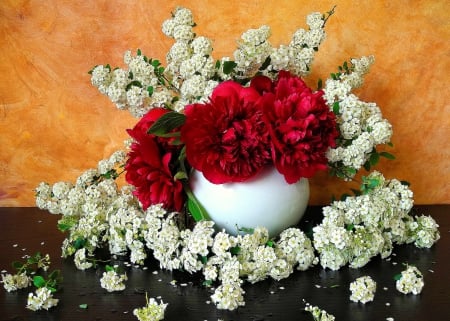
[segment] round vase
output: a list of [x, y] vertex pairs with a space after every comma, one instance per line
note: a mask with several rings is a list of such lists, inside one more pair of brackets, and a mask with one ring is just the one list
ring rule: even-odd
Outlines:
[[255, 177], [242, 183], [213, 184], [205, 178], [201, 172], [194, 171], [190, 179], [192, 192], [207, 212], [210, 218], [219, 230], [225, 229], [229, 234], [236, 235], [240, 233], [239, 229], [246, 228], [266, 227], [271, 237], [276, 236], [286, 228], [296, 225], [303, 216], [309, 201], [309, 181], [304, 178], [293, 184], [288, 184], [280, 173], [273, 167], [264, 170]]

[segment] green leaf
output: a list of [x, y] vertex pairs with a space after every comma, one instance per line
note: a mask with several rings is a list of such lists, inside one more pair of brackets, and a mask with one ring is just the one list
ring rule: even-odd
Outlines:
[[240, 227], [238, 227], [238, 231], [251, 234], [254, 233], [254, 228]]
[[58, 292], [57, 291], [57, 289], [55, 287], [47, 286], [47, 290], [48, 288], [51, 292], [52, 293]]
[[198, 255], [199, 260], [204, 264], [206, 264], [208, 260], [207, 256]]
[[137, 49], [137, 55], [140, 56], [142, 55], [141, 49]]
[[213, 281], [211, 280], [204, 280], [202, 284], [207, 287], [210, 287], [212, 285]]
[[323, 87], [323, 83], [322, 79], [318, 78], [320, 79], [318, 79], [317, 90], [321, 90]]
[[64, 232], [70, 229], [74, 224], [63, 223], [59, 223], [57, 226], [60, 231], [63, 232]]
[[393, 154], [386, 152], [380, 152], [379, 155], [390, 160], [395, 160], [395, 156]]
[[107, 272], [114, 271], [115, 271], [114, 267], [110, 266], [111, 265], [107, 265], [106, 264], [105, 269]]
[[271, 60], [270, 56], [268, 56], [263, 63], [259, 69], [261, 71], [266, 69], [270, 64]]
[[29, 257], [27, 260], [27, 264], [31, 265], [37, 263], [39, 260], [39, 256], [36, 255], [36, 256]]
[[350, 194], [346, 193], [342, 194], [342, 195], [340, 199], [341, 201], [345, 201], [347, 197], [352, 196]]
[[88, 308], [88, 304], [83, 303], [85, 304], [81, 304], [80, 303], [79, 308], [83, 309], [87, 309]]
[[148, 94], [149, 92], [149, 96], [152, 96], [154, 91], [154, 87], [152, 86], [148, 86], [147, 89]]
[[232, 255], [236, 255], [240, 253], [241, 249], [239, 246], [235, 246], [235, 247], [230, 248], [230, 252]]
[[224, 61], [223, 64], [223, 73], [227, 75], [230, 74], [237, 65], [237, 63], [233, 61]]
[[161, 136], [166, 134], [178, 127], [184, 124], [186, 117], [185, 115], [177, 112], [168, 112], [160, 117], [149, 129], [148, 132], [149, 134], [153, 134], [157, 136]]
[[86, 239], [82, 238], [83, 237], [78, 237], [75, 241], [73, 245], [76, 249], [80, 249], [83, 248], [86, 243]]
[[48, 278], [52, 280], [56, 280], [60, 279], [61, 274], [60, 270], [55, 270], [51, 272], [48, 276]]
[[346, 226], [346, 230], [349, 231], [353, 230], [354, 228], [354, 224], [347, 224]]
[[178, 171], [174, 176], [175, 179], [178, 180], [184, 179], [188, 179], [188, 176], [186, 172], [182, 171]]
[[161, 64], [159, 60], [156, 59], [151, 61], [151, 65], [156, 68], [157, 67], [161, 65], [159, 64]]
[[394, 277], [394, 281], [395, 279], [397, 281], [401, 279], [402, 278], [402, 274], [401, 273], [399, 274], [394, 275], [393, 279]]
[[410, 183], [407, 181], [401, 180], [403, 181], [400, 181], [401, 184], [406, 186], [410, 186]]
[[335, 115], [339, 115], [339, 103], [338, 101], [334, 103], [333, 106], [333, 112]]
[[44, 278], [41, 276], [38, 275], [33, 277], [33, 283], [35, 287], [39, 288], [44, 287], [46, 283]]
[[187, 206], [188, 206], [188, 210], [196, 222], [197, 222], [208, 219], [208, 215], [206, 211], [203, 207], [198, 201], [189, 188], [186, 188], [186, 193], [188, 197]]
[[14, 269], [19, 270], [24, 266], [24, 264], [20, 262], [16, 261], [13, 261], [11, 264]]
[[377, 152], [370, 154], [370, 157], [369, 161], [371, 166], [375, 166], [379, 161], [380, 156]]
[[125, 89], [127, 92], [130, 88], [131, 89], [132, 86], [136, 86], [137, 87], [142, 88], [142, 84], [139, 81], [135, 80], [133, 81], [132, 81], [129, 83], [128, 84]]

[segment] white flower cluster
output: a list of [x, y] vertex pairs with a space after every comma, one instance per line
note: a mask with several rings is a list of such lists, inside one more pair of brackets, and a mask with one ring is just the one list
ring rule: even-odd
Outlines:
[[27, 275], [26, 271], [21, 273], [15, 274], [2, 274], [2, 279], [1, 283], [3, 283], [3, 285], [6, 291], [9, 292], [17, 291], [17, 290], [29, 287], [31, 284], [31, 278]]
[[357, 278], [354, 282], [350, 283], [350, 289], [351, 293], [350, 300], [354, 302], [360, 302], [364, 304], [368, 302], [373, 301], [376, 290], [376, 282], [369, 276], [362, 276], [364, 277]]
[[22, 263], [16, 261], [12, 264], [17, 270], [17, 274], [2, 273], [2, 280], [1, 282], [7, 292], [11, 292], [30, 287], [31, 285], [35, 285], [37, 288], [35, 293], [29, 293], [26, 308], [35, 311], [43, 309], [47, 310], [52, 307], [57, 305], [58, 299], [53, 298], [53, 292], [56, 292], [56, 289], [60, 280], [54, 276], [59, 275], [59, 270], [56, 270], [49, 274], [49, 279], [46, 281], [43, 276], [37, 274], [38, 271], [48, 271], [50, 264], [50, 258], [49, 253], [43, 256], [38, 252], [32, 256], [26, 256], [26, 261]]
[[[306, 21], [309, 28], [308, 30], [300, 28], [293, 35], [291, 41], [288, 45], [281, 45], [277, 48], [271, 49], [270, 56], [270, 65], [267, 71], [276, 71], [285, 70], [302, 77], [307, 76], [310, 72], [315, 53], [320, 45], [325, 39], [325, 32], [324, 28], [325, 24], [325, 16], [317, 11], [308, 15]], [[270, 72], [266, 75], [270, 76]]]
[[416, 219], [408, 214], [413, 206], [412, 191], [396, 179], [386, 180], [380, 172], [372, 172], [365, 180], [374, 186], [364, 195], [349, 197], [342, 201], [335, 201], [329, 206], [323, 208], [324, 219], [321, 224], [313, 228], [314, 247], [320, 253], [320, 262], [323, 267], [336, 270], [348, 263], [354, 268], [362, 267], [369, 262], [371, 258], [379, 254], [384, 258], [390, 256], [394, 243], [399, 244], [416, 242], [418, 240], [419, 244], [425, 245], [423, 234], [428, 235], [429, 242], [425, 242], [427, 246], [431, 246], [439, 238], [438, 225], [430, 217], [425, 220], [430, 223], [425, 226], [414, 223], [425, 221], [423, 218]]
[[317, 306], [312, 306], [311, 304], [307, 303], [306, 304], [305, 311], [310, 312], [313, 317], [315, 321], [334, 321], [335, 319], [335, 317], [331, 314], [330, 314], [326, 311], [322, 309]]
[[[107, 224], [108, 218], [112, 220], [117, 211], [117, 204], [121, 203], [123, 207], [131, 207], [134, 201], [136, 207], [140, 206], [133, 196], [129, 187], [119, 190], [114, 179], [113, 171], [124, 162], [125, 152], [116, 152], [108, 159], [99, 162], [99, 169], [90, 169], [80, 175], [75, 184], [68, 182], [59, 182], [51, 186], [46, 183], [41, 183], [36, 190], [36, 203], [39, 208], [47, 210], [54, 214], [63, 214], [57, 225], [63, 231], [70, 231], [70, 236], [63, 242], [63, 257], [72, 256], [77, 251], [76, 261], [78, 268], [88, 268], [86, 255], [90, 256], [96, 248], [101, 247], [108, 237], [109, 224]], [[89, 252], [77, 252], [80, 248], [84, 248]]]
[[86, 250], [85, 248], [81, 248], [76, 251], [74, 257], [74, 262], [77, 268], [81, 270], [85, 270], [91, 268], [93, 265], [93, 263], [88, 261], [88, 259], [86, 256]]
[[33, 311], [37, 311], [43, 309], [48, 310], [52, 307], [57, 305], [59, 300], [54, 298], [52, 293], [49, 289], [45, 287], [41, 287], [36, 290], [34, 294], [33, 293], [29, 293], [26, 308], [31, 310]]
[[415, 266], [409, 265], [406, 270], [401, 272], [401, 276], [396, 282], [396, 289], [402, 293], [407, 294], [411, 293], [416, 295], [421, 293], [422, 289], [424, 285], [423, 276], [421, 272]]
[[[93, 252], [107, 245], [111, 254], [122, 255], [128, 252], [132, 263], [142, 265], [150, 249], [162, 268], [170, 270], [182, 269], [191, 273], [201, 271], [208, 282], [220, 282], [211, 299], [219, 308], [232, 310], [244, 304], [242, 284], [243, 279], [253, 283], [270, 277], [277, 280], [288, 277], [294, 269], [305, 270], [318, 262], [311, 242], [300, 229], [290, 228], [280, 234], [278, 241], [270, 240], [266, 228], [256, 228], [252, 234], [232, 236], [224, 232], [215, 232], [212, 221], [200, 221], [191, 229], [184, 228], [179, 219], [180, 213], [168, 213], [159, 205], [152, 205], [144, 212], [132, 194], [129, 185], [120, 190], [112, 178], [106, 178], [100, 174], [99, 170], [91, 169], [82, 174], [75, 185], [68, 183], [57, 183], [51, 186], [42, 182], [37, 189], [37, 206], [63, 215], [58, 224], [60, 229], [70, 232], [64, 241], [62, 250], [64, 258], [73, 255], [76, 267], [83, 270], [93, 267]], [[123, 289], [126, 278], [110, 272], [105, 272], [101, 281], [102, 287], [115, 291]]]
[[337, 143], [337, 147], [328, 151], [327, 156], [330, 163], [337, 165], [342, 165], [354, 170], [346, 174], [347, 178], [352, 178], [355, 173], [368, 161], [371, 153], [377, 145], [389, 143], [392, 135], [392, 126], [387, 120], [383, 118], [380, 108], [374, 103], [369, 103], [361, 101], [357, 96], [351, 93], [352, 89], [356, 88], [362, 85], [363, 77], [368, 71], [370, 66], [374, 61], [374, 56], [370, 56], [357, 59], [351, 59], [351, 66], [348, 70], [348, 73], [344, 73], [334, 79], [327, 79], [324, 90], [325, 94], [324, 97], [331, 109], [335, 111], [342, 141]]
[[283, 232], [277, 242], [269, 240], [267, 228], [256, 228], [253, 233], [244, 235], [232, 236], [223, 232], [214, 233], [213, 222], [209, 221], [198, 222], [192, 230], [179, 228], [173, 213], [166, 216], [160, 206], [153, 206], [147, 209], [146, 220], [149, 228], [145, 235], [146, 246], [153, 251], [154, 257], [159, 260], [161, 267], [167, 269], [183, 269], [191, 273], [201, 271], [208, 282], [221, 281], [211, 298], [218, 308], [232, 310], [245, 304], [243, 297], [244, 291], [241, 286], [244, 279], [253, 283], [271, 277], [277, 280], [288, 277], [293, 271], [294, 267], [304, 270], [317, 263], [311, 241], [300, 230], [292, 228]]
[[268, 39], [271, 35], [271, 31], [269, 26], [264, 25], [257, 29], [250, 29], [243, 33], [239, 42], [238, 48], [234, 53], [234, 58], [237, 65], [236, 69], [241, 77], [244, 78], [253, 76], [260, 68], [272, 51], [272, 47]]
[[164, 21], [162, 27], [162, 33], [176, 40], [166, 55], [167, 65], [164, 69], [159, 61], [150, 59], [139, 53], [134, 57], [128, 50], [123, 57], [128, 69], [116, 68], [113, 71], [109, 65], [95, 66], [91, 72], [91, 82], [102, 94], [107, 95], [118, 108], [127, 110], [136, 117], [140, 117], [153, 107], [170, 106], [177, 111], [183, 111], [186, 105], [195, 102], [206, 101], [219, 82], [230, 79], [248, 79], [260, 72], [273, 78], [278, 70], [287, 70], [299, 76], [306, 76], [310, 71], [315, 52], [325, 38], [324, 26], [327, 16], [317, 13], [309, 14], [306, 20], [309, 30], [299, 29], [293, 34], [291, 42], [274, 49], [268, 40], [271, 33], [270, 28], [264, 25], [257, 29], [251, 29], [243, 33], [238, 43], [238, 49], [233, 53], [234, 61], [227, 57], [223, 57], [216, 62], [212, 56], [212, 41], [204, 36], [197, 36], [193, 30], [195, 25], [192, 13], [188, 8], [179, 7], [174, 10], [171, 18]]
[[435, 242], [439, 240], [440, 236], [438, 229], [439, 226], [434, 219], [430, 216], [421, 215], [417, 217], [415, 221], [409, 222], [408, 229], [409, 229], [410, 237], [409, 242], [414, 241], [414, 245], [420, 248], [430, 248]]
[[124, 283], [128, 279], [126, 274], [119, 274], [114, 270], [111, 270], [103, 272], [102, 278], [100, 280], [101, 287], [105, 289], [109, 292], [119, 291], [123, 291], [126, 287]]
[[137, 317], [139, 321], [159, 321], [164, 319], [164, 314], [168, 304], [162, 301], [159, 303], [153, 298], [149, 298], [151, 299], [147, 299], [147, 303], [145, 307], [139, 308], [137, 308], [133, 310], [133, 314]]

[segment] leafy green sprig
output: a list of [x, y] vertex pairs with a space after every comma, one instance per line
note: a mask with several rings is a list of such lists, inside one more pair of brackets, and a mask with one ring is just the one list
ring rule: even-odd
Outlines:
[[12, 267], [17, 270], [17, 274], [25, 273], [29, 277], [33, 276], [33, 285], [37, 288], [47, 287], [52, 293], [57, 291], [61, 283], [63, 278], [62, 278], [60, 270], [54, 270], [49, 273], [45, 273], [49, 270], [50, 264], [50, 258], [49, 253], [43, 256], [40, 252], [36, 252], [35, 254], [29, 257], [23, 262], [16, 261], [12, 262]]

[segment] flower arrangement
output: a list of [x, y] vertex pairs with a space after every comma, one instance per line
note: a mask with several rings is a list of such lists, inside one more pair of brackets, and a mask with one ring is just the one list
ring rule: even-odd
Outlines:
[[[191, 170], [200, 171], [211, 183], [243, 182], [255, 176], [265, 167], [273, 165], [289, 184], [311, 177], [319, 170], [328, 170], [330, 174], [350, 181], [360, 169], [370, 170], [381, 157], [394, 158], [390, 153], [376, 151], [379, 144], [389, 144], [393, 129], [376, 104], [362, 101], [351, 91], [363, 84], [363, 77], [375, 59], [371, 56], [358, 58], [344, 63], [323, 83], [319, 80], [317, 90], [310, 89], [303, 79], [310, 73], [314, 55], [325, 38], [324, 28], [334, 9], [326, 13], [312, 13], [305, 18], [308, 28], [295, 31], [289, 44], [273, 48], [269, 41], [270, 28], [266, 26], [246, 31], [240, 39], [233, 60], [229, 57], [213, 60], [211, 40], [193, 33], [195, 24], [190, 10], [178, 7], [162, 25], [162, 32], [176, 41], [167, 54], [167, 66], [163, 66], [159, 60], [146, 57], [139, 49], [134, 56], [128, 50], [123, 58], [128, 69], [99, 65], [90, 70], [92, 83], [120, 109], [127, 110], [140, 120], [128, 132], [132, 139], [127, 142], [128, 151], [118, 151], [78, 177], [76, 182], [41, 183], [37, 188], [36, 204], [40, 208], [62, 216], [57, 226], [60, 230], [69, 233], [62, 246], [63, 257], [74, 256], [76, 266], [81, 269], [95, 267], [95, 250], [106, 246], [113, 255], [128, 255], [133, 264], [142, 265], [149, 254], [159, 261], [161, 268], [203, 273], [206, 286], [216, 286], [211, 300], [218, 308], [233, 310], [245, 304], [242, 284], [245, 280], [252, 283], [271, 277], [276, 280], [286, 278], [295, 270], [305, 270], [319, 263], [325, 268], [338, 269], [348, 264], [353, 268], [363, 267], [374, 256], [389, 257], [395, 244], [412, 243], [419, 247], [430, 247], [439, 239], [438, 224], [429, 216], [416, 217], [411, 212], [413, 201], [409, 186], [395, 179], [388, 180], [376, 170], [363, 177], [360, 191], [323, 208], [324, 220], [313, 229], [313, 241], [297, 227], [288, 228], [275, 238], [270, 238], [266, 227], [257, 227], [249, 233], [232, 235], [214, 229], [214, 224], [202, 210], [190, 189], [189, 180]], [[120, 188], [115, 181], [124, 169], [128, 184]], [[187, 225], [182, 214], [185, 210], [197, 220], [193, 226]]]

